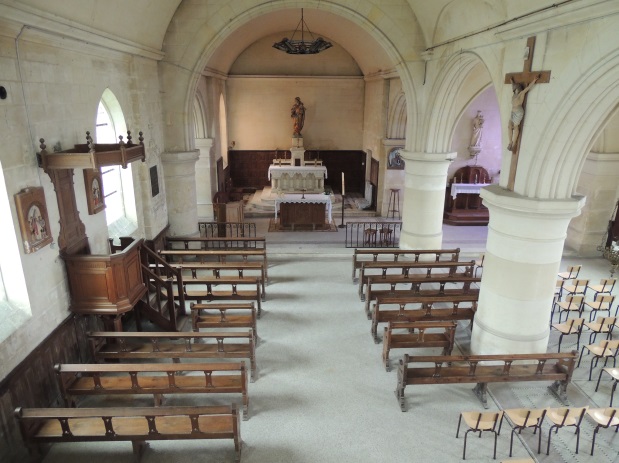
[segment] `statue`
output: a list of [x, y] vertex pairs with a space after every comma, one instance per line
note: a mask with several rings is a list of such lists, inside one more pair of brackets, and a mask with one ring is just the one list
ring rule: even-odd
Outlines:
[[300, 98], [296, 96], [295, 103], [291, 109], [291, 117], [293, 120], [293, 138], [302, 138], [301, 132], [304, 124], [305, 114], [305, 108]]
[[520, 129], [520, 124], [524, 116], [524, 112], [523, 103], [526, 95], [537, 81], [541, 75], [536, 76], [528, 86], [523, 88], [523, 84], [517, 84], [511, 76], [513, 94], [512, 99], [512, 110], [508, 126], [508, 131], [510, 139], [507, 148], [510, 151], [515, 151]]
[[473, 129], [470, 144], [468, 148], [471, 156], [476, 156], [481, 150], [482, 135], [483, 129], [483, 125], [485, 121], [482, 112], [478, 110], [477, 115], [473, 120]]

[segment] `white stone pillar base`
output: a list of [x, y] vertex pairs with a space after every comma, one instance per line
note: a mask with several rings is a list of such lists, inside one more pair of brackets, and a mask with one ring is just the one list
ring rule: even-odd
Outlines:
[[199, 151], [199, 158], [196, 163], [195, 171], [196, 185], [197, 213], [200, 220], [205, 221], [212, 221], [214, 217], [212, 199], [216, 192], [217, 185], [216, 178], [216, 162], [214, 158], [214, 153], [212, 153], [213, 139], [207, 138], [201, 138], [195, 140], [196, 147]]
[[405, 186], [402, 205], [402, 229], [400, 237], [400, 249], [440, 249], [442, 245], [442, 226], [448, 166], [458, 153], [417, 153], [401, 150], [401, 155], [405, 162]]
[[479, 303], [472, 330], [471, 349], [473, 354], [536, 353], [546, 352], [548, 343], [550, 318], [554, 291], [562, 255], [567, 228], [571, 219], [579, 214], [585, 199], [580, 197], [564, 200], [543, 200], [523, 197], [496, 185], [491, 185], [481, 190], [484, 205], [489, 208], [490, 218]]
[[198, 226], [198, 221], [196, 191], [196, 162], [199, 157], [199, 150], [184, 152], [163, 153], [161, 158], [164, 169], [164, 177], [166, 189], [166, 199], [168, 208], [169, 236], [195, 236], [199, 235]]

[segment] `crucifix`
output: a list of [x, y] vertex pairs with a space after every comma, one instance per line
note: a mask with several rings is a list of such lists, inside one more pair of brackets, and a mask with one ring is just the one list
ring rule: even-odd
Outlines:
[[512, 110], [508, 128], [509, 144], [507, 149], [512, 152], [512, 156], [508, 180], [507, 189], [513, 191], [514, 186], [524, 119], [526, 104], [527, 94], [533, 85], [541, 83], [548, 83], [550, 80], [551, 71], [531, 71], [533, 59], [536, 36], [527, 38], [527, 46], [525, 50], [525, 58], [523, 71], [516, 73], [509, 73], [505, 75], [505, 84], [512, 84], [513, 93], [512, 100]]

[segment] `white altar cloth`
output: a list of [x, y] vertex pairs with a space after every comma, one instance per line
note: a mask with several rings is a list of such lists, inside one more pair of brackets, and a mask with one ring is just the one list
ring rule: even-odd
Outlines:
[[282, 203], [325, 203], [328, 219], [328, 223], [332, 223], [332, 204], [330, 195], [320, 194], [286, 194], [278, 197], [275, 201], [275, 218], [277, 219], [281, 202]]
[[481, 189], [486, 186], [491, 185], [486, 183], [452, 183], [451, 188], [451, 195], [453, 199], [457, 199], [456, 198], [458, 194], [479, 194]]
[[306, 175], [310, 173], [320, 176], [323, 178], [327, 178], [327, 170], [325, 166], [286, 166], [284, 165], [280, 166], [274, 165], [270, 165], [268, 171], [268, 179], [271, 180], [273, 176], [278, 173], [281, 175], [285, 173], [292, 175], [296, 173], [300, 173], [302, 175]]

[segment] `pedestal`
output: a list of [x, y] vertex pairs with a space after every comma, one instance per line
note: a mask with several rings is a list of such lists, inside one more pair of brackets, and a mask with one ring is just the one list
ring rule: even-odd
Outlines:
[[305, 162], [304, 157], [305, 151], [303, 143], [303, 137], [294, 138], [293, 136], [292, 140], [291, 155], [292, 165], [304, 166]]

